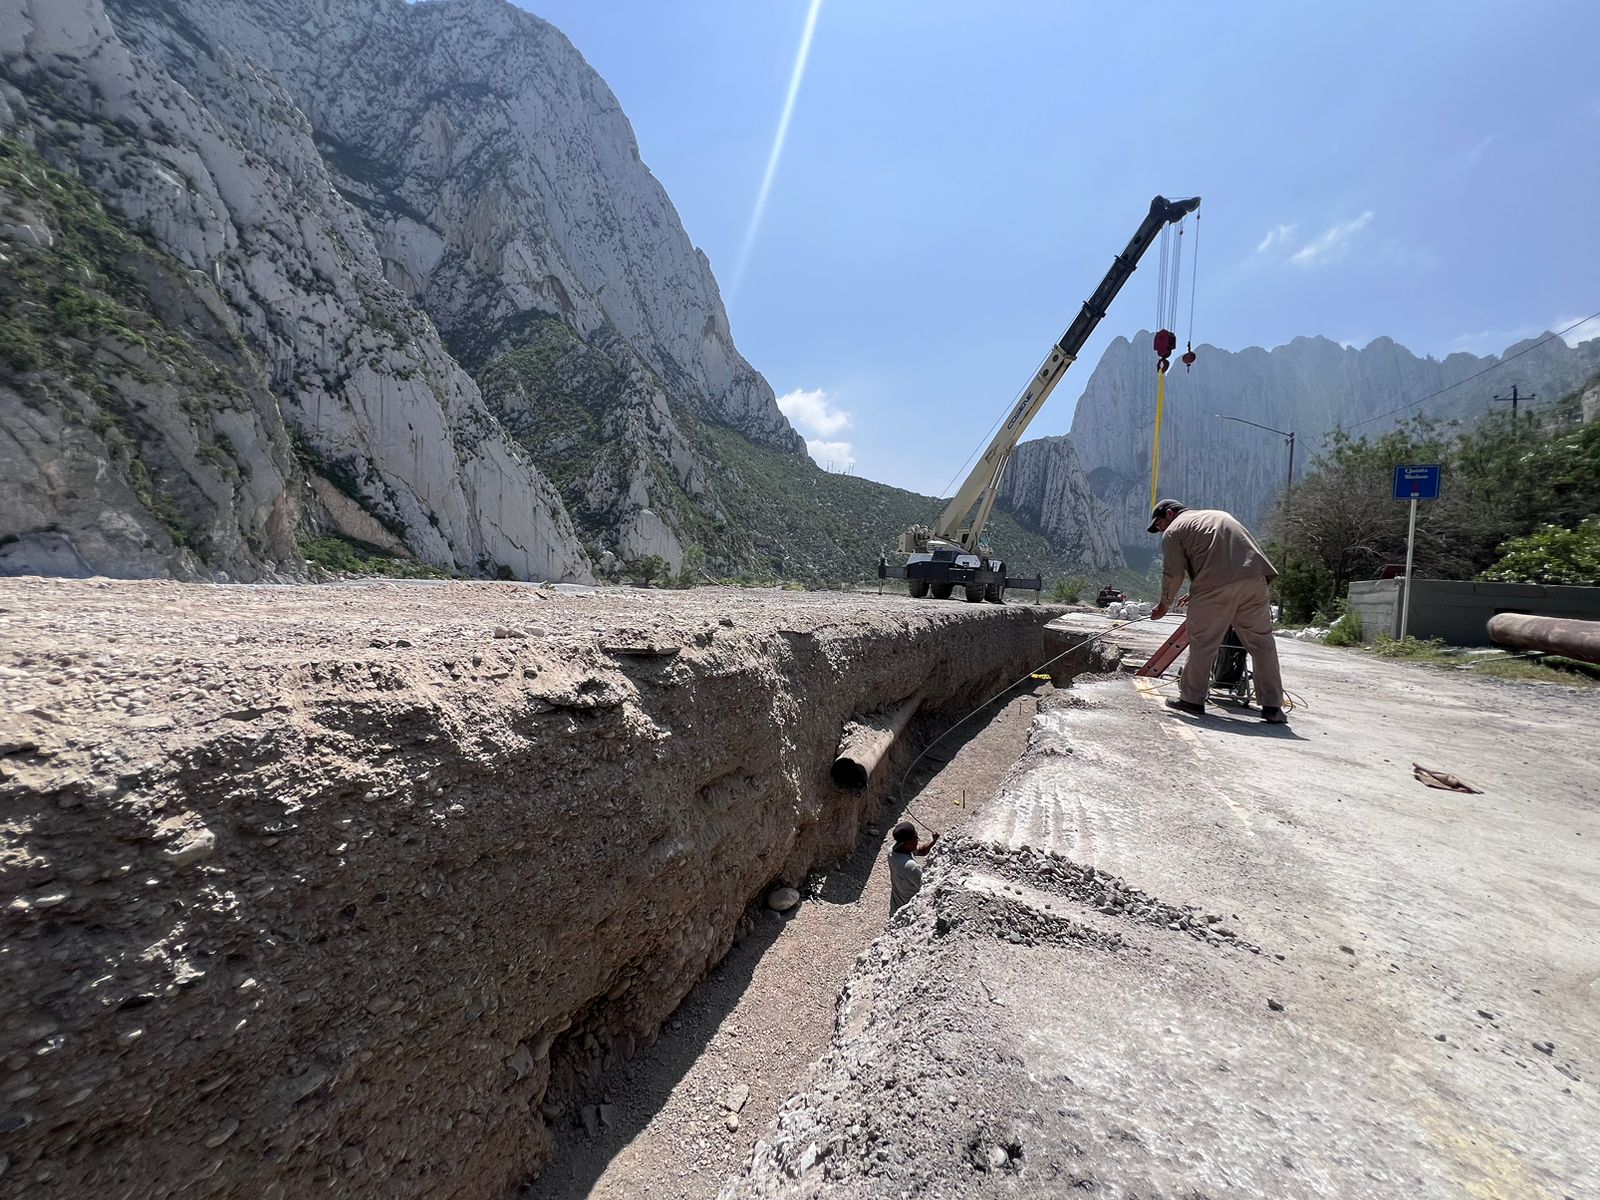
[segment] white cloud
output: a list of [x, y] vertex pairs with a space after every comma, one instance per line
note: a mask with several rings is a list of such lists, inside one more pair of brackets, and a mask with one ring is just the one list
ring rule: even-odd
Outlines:
[[1576, 322], [1582, 321], [1574, 328], [1562, 335], [1569, 345], [1575, 347], [1585, 341], [1600, 337], [1600, 317], [1581, 318], [1576, 314], [1553, 321], [1549, 327], [1553, 330], [1565, 330]]
[[848, 471], [856, 464], [851, 442], [833, 439], [835, 435], [850, 427], [852, 418], [850, 413], [837, 407], [823, 389], [797, 389], [777, 398], [777, 406], [806, 439], [809, 454], [818, 465], [833, 471]]
[[849, 427], [852, 415], [835, 407], [823, 389], [805, 390], [797, 389], [777, 398], [776, 403], [785, 416], [806, 436], [822, 438], [830, 437]]
[[1369, 210], [1351, 220], [1336, 223], [1291, 255], [1289, 261], [1301, 267], [1312, 267], [1338, 261], [1348, 254], [1352, 240], [1371, 222], [1375, 214]]
[[852, 444], [848, 442], [807, 439], [807, 450], [814, 462], [828, 470], [838, 472], [844, 472], [853, 468], [855, 461]]
[[1259, 244], [1256, 251], [1257, 254], [1264, 254], [1276, 247], [1286, 243], [1298, 228], [1297, 224], [1278, 224], [1269, 231]]

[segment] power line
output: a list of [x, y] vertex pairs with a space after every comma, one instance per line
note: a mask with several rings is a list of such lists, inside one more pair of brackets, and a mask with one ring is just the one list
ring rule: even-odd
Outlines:
[[1508, 355], [1487, 367], [1461, 380], [1438, 389], [1419, 399], [1344, 427], [1349, 431], [1418, 406], [1440, 395], [1481, 377], [1565, 334], [1600, 317], [1600, 310], [1588, 316], [1576, 321], [1564, 329], [1548, 334], [1537, 342], [1513, 354]]

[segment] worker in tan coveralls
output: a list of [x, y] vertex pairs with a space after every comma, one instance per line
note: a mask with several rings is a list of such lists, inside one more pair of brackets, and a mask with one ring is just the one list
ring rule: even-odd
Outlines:
[[1179, 679], [1180, 698], [1165, 701], [1170, 708], [1202, 716], [1215, 658], [1230, 625], [1252, 659], [1256, 692], [1265, 722], [1285, 724], [1281, 675], [1272, 628], [1268, 585], [1278, 574], [1249, 533], [1231, 514], [1218, 510], [1188, 510], [1179, 500], [1163, 499], [1154, 507], [1148, 532], [1161, 533], [1164, 564], [1161, 600], [1150, 615], [1158, 620], [1170, 610], [1187, 574], [1191, 582], [1187, 610], [1189, 641], [1188, 659]]

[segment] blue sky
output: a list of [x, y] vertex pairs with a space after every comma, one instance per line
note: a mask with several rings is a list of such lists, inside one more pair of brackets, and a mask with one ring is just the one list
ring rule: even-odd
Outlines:
[[[770, 380], [821, 459], [918, 491], [938, 491], [1031, 373], [1158, 194], [1203, 196], [1195, 340], [1235, 349], [1317, 333], [1359, 345], [1385, 334], [1420, 353], [1497, 352], [1517, 339], [1600, 309], [1600, 73], [1593, 68], [1595, 5], [1582, 2], [1092, 4], [1019, 0], [824, 0], [762, 221], [734, 285], [812, 0], [518, 0], [562, 29], [607, 80], [634, 124], [643, 158], [668, 190], [692, 239], [711, 257], [742, 353]], [[1148, 258], [1028, 436], [1066, 432], [1077, 397], [1107, 340], [1152, 325], [1157, 274]]]

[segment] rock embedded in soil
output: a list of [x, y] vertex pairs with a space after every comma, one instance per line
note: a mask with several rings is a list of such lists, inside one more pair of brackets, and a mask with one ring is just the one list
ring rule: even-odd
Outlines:
[[790, 887], [784, 887], [773, 890], [767, 897], [767, 906], [775, 912], [785, 912], [795, 907], [800, 902], [800, 894], [798, 890]]

